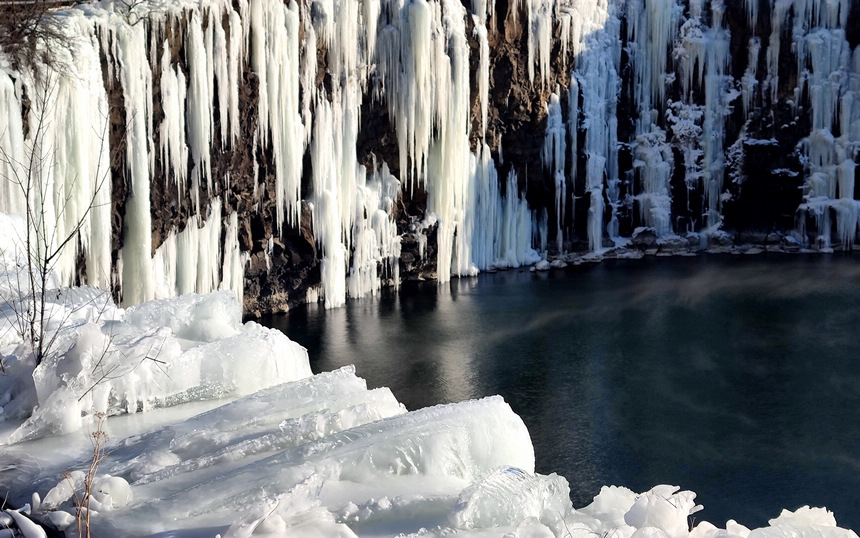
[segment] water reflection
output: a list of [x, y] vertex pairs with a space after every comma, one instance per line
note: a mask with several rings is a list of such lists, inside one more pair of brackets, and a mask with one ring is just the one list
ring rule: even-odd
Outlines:
[[315, 372], [353, 363], [372, 386], [388, 386], [409, 409], [500, 393], [524, 419], [535, 443], [538, 471], [561, 473], [569, 479], [575, 506], [586, 505], [604, 483], [644, 490], [657, 483], [672, 483], [697, 491], [706, 509], [700, 517], [722, 525], [730, 516], [750, 526], [763, 525], [783, 507], [793, 509], [803, 504], [827, 505], [845, 527], [860, 528], [852, 496], [860, 487], [860, 343], [860, 265], [850, 258], [766, 258], [645, 259], [633, 262], [620, 261], [536, 275], [517, 270], [456, 281], [447, 286], [406, 285], [400, 293], [351, 302], [343, 309], [326, 312], [315, 305], [266, 321], [309, 348]]

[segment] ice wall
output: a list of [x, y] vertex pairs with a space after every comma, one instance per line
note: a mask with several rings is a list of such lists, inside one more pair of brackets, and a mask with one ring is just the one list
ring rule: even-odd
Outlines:
[[[113, 278], [126, 305], [189, 291], [204, 292], [221, 287], [241, 293], [242, 256], [236, 257], [238, 225], [225, 226], [232, 217], [222, 202], [232, 183], [229, 174], [218, 178], [213, 156], [237, 143], [240, 134], [240, 80], [244, 68], [256, 75], [257, 111], [254, 175], [272, 163], [268, 177], [255, 177], [254, 197], [275, 196], [275, 235], [299, 227], [303, 177], [312, 177], [307, 201], [312, 209], [314, 237], [320, 248], [323, 294], [328, 307], [340, 306], [348, 296], [358, 297], [379, 290], [384, 278], [397, 280], [398, 235], [392, 212], [402, 187], [383, 162], [371, 171], [362, 166], [356, 149], [362, 103], [370, 97], [387, 103], [400, 144], [400, 170], [408, 189], [424, 188], [428, 194], [428, 216], [438, 224], [438, 274], [441, 281], [494, 265], [523, 263], [531, 246], [530, 228], [510, 233], [499, 224], [476, 221], [477, 199], [500, 208], [505, 200], [525, 204], [518, 185], [503, 199], [496, 175], [475, 172], [470, 164], [483, 150], [470, 151], [471, 109], [466, 11], [459, 2], [385, 1], [303, 3], [266, 0], [236, 3], [214, 0], [199, 3], [147, 4], [133, 8], [117, 3], [68, 10], [65, 16], [86, 26], [94, 66], [100, 54], [106, 61], [105, 81], [121, 94], [124, 112], [123, 173], [128, 192], [123, 214], [121, 268]], [[3, 174], [11, 177], [28, 150], [20, 118], [22, 99], [36, 88], [21, 83], [13, 69], [3, 70], [2, 104], [10, 114], [2, 148], [13, 156]], [[153, 191], [170, 187], [179, 205], [189, 199], [190, 214], [153, 245]], [[110, 285], [109, 219], [96, 218], [99, 233], [83, 230], [82, 246], [94, 265], [87, 275], [106, 274], [97, 284]], [[481, 129], [486, 130], [489, 84], [489, 56], [486, 25], [494, 6], [479, 3], [475, 8], [475, 32], [483, 47], [479, 81], [483, 111]], [[65, 283], [75, 280], [75, 253], [70, 250], [62, 276]], [[76, 132], [54, 125], [49, 136], [74, 134], [94, 127], [72, 123]], [[175, 28], [184, 28], [184, 40], [178, 57], [170, 40]], [[334, 82], [326, 92], [316, 84], [322, 68]], [[86, 73], [95, 89], [103, 88], [99, 69]], [[9, 196], [4, 211], [20, 210], [20, 197]], [[531, 223], [529, 209], [516, 210], [518, 222]], [[105, 103], [104, 91], [99, 99], [80, 96], [81, 103]], [[89, 170], [73, 170], [68, 176], [92, 176]], [[324, 65], [318, 65], [317, 50], [326, 50]], [[104, 158], [119, 150], [103, 144]], [[81, 118], [99, 117], [80, 107]], [[310, 170], [303, 164], [306, 150], [310, 153]], [[492, 253], [476, 261], [479, 250]], [[159, 173], [165, 184], [152, 184]], [[492, 159], [488, 149], [482, 159]]]
[[[849, 0], [776, 0], [733, 4], [719, 0], [565, 0], [512, 2], [503, 14], [495, 2], [440, 0], [314, 0], [207, 0], [200, 2], [86, 5], [61, 11], [72, 45], [53, 67], [18, 68], [0, 59], [0, 172], [3, 176], [0, 211], [21, 213], [27, 206], [14, 178], [39, 178], [28, 196], [35, 211], [48, 216], [41, 232], [49, 249], [80, 228], [80, 237], [66, 243], [56, 267], [62, 283], [83, 281], [120, 290], [124, 305], [185, 291], [242, 290], [247, 261], [262, 248], [292, 235], [313, 236], [321, 264], [322, 296], [329, 308], [373, 292], [389, 281], [396, 285], [400, 234], [405, 215], [397, 200], [427, 195], [426, 210], [415, 226], [436, 233], [436, 274], [440, 282], [489, 268], [527, 263], [541, 246], [541, 214], [549, 207], [548, 243], [553, 251], [623, 245], [634, 227], [649, 226], [662, 238], [690, 231], [712, 233], [726, 226], [725, 204], [744, 195], [748, 148], [786, 143], [775, 133], [790, 112], [805, 136], [789, 157], [802, 164], [803, 198], [796, 210], [796, 237], [814, 248], [849, 247], [856, 241], [860, 212], [854, 192], [860, 128], [860, 59], [849, 43]], [[494, 94], [499, 57], [518, 45], [521, 38], [521, 84], [541, 119], [543, 170], [527, 172], [527, 162], [502, 162], [503, 119], [517, 107], [500, 105]], [[387, 110], [393, 150], [382, 155], [363, 154], [362, 128], [379, 118], [362, 118], [366, 110]], [[265, 220], [261, 231], [248, 223], [256, 218]], [[303, 203], [311, 219], [302, 221]]]
[[857, 157], [860, 152], [860, 48], [852, 51], [846, 37], [846, 28], [850, 3], [845, 0], [818, 5], [794, 2], [795, 22], [792, 34], [797, 53], [799, 84], [795, 91], [797, 95], [808, 94], [812, 119], [811, 132], [801, 145], [808, 169], [804, 189], [804, 198], [798, 212], [802, 236], [807, 238], [805, 217], [809, 215], [817, 228], [817, 247], [830, 249], [833, 236], [843, 248], [850, 248], [856, 240], [860, 226], [860, 201], [854, 198]]
[[77, 19], [63, 29], [73, 50], [66, 49], [57, 51], [53, 70], [43, 66], [21, 73], [8, 69], [0, 69], [0, 179], [1, 187], [0, 212], [28, 215], [30, 245], [34, 258], [47, 265], [59, 275], [61, 283], [71, 283], [77, 271], [78, 251], [82, 253], [86, 274], [94, 285], [108, 286], [111, 275], [110, 185], [110, 150], [108, 146], [108, 107], [106, 94], [102, 81], [99, 48], [94, 26], [90, 21]]

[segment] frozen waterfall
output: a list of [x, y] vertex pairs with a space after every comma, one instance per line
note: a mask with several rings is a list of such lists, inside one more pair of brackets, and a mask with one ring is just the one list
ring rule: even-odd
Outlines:
[[[610, 245], [624, 246], [635, 227], [652, 227], [660, 241], [692, 231], [708, 236], [726, 227], [726, 211], [761, 174], [750, 154], [777, 148], [795, 169], [773, 167], [768, 177], [799, 177], [795, 206], [778, 210], [794, 219], [789, 233], [810, 249], [852, 248], [860, 228], [856, 182], [860, 149], [860, 52], [848, 21], [858, 8], [848, 0], [747, 0], [737, 5], [721, 0], [532, 0], [511, 2], [506, 12], [491, 1], [424, 0], [204, 0], [126, 5], [108, 2], [59, 9], [70, 44], [50, 65], [17, 66], [0, 54], [0, 212], [23, 213], [27, 206], [48, 217], [39, 233], [62, 252], [55, 267], [62, 283], [86, 282], [119, 290], [124, 305], [189, 291], [231, 289], [241, 296], [251, 255], [263, 248], [268, 265], [272, 245], [291, 233], [312, 237], [321, 265], [321, 295], [329, 308], [377, 291], [386, 283], [397, 285], [401, 235], [409, 216], [398, 202], [427, 194], [416, 230], [435, 234], [435, 266], [438, 282], [496, 267], [514, 267], [538, 258], [547, 243], [556, 255], [576, 248], [602, 252]], [[500, 42], [522, 43], [523, 90], [538, 100], [543, 169], [528, 171], [527, 162], [502, 161], [502, 98], [494, 94]], [[362, 117], [369, 110], [386, 113], [392, 151], [377, 156], [367, 153], [362, 129], [380, 118]], [[804, 130], [793, 149], [779, 129]], [[34, 178], [37, 188], [21, 189], [26, 178]]]

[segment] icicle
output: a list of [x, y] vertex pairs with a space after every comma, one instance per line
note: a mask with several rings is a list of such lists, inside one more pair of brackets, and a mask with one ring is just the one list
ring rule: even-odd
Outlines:
[[213, 71], [209, 59], [200, 13], [195, 10], [188, 25], [187, 56], [189, 75], [189, 86], [187, 98], [187, 115], [188, 141], [193, 162], [191, 175], [192, 187], [192, 197], [195, 212], [200, 212], [200, 189], [204, 181], [208, 193], [212, 193], [211, 166], [212, 115], [213, 111], [211, 80]]
[[340, 181], [342, 176], [341, 163], [342, 138], [337, 130], [338, 118], [325, 96], [321, 95], [316, 107], [313, 140], [311, 146], [311, 159], [313, 170], [313, 184], [314, 190], [313, 213], [314, 233], [321, 250], [320, 268], [326, 308], [334, 308], [344, 304], [346, 297], [346, 270], [348, 251], [343, 242], [343, 234], [340, 203], [351, 203], [339, 197]]
[[151, 165], [148, 146], [152, 129], [152, 84], [150, 67], [146, 56], [145, 25], [128, 26], [120, 23], [110, 29], [111, 33], [112, 55], [122, 68], [117, 70], [122, 85], [126, 118], [127, 173], [129, 186], [129, 195], [126, 203], [122, 257], [122, 277], [123, 305], [137, 304], [154, 298], [154, 284], [152, 276], [151, 254], [152, 242], [151, 233], [150, 178]]
[[478, 93], [481, 105], [481, 134], [483, 140], [486, 134], [489, 102], [489, 60], [490, 54], [486, 26], [478, 19], [475, 20], [474, 32], [479, 44], [479, 63], [477, 79], [478, 79]]
[[[311, 21], [311, 17], [305, 16], [302, 21], [302, 26], [304, 33], [304, 39], [302, 43], [303, 54], [301, 60], [302, 120], [305, 126], [309, 127], [313, 124], [312, 117], [311, 108], [317, 97], [317, 89], [316, 82], [318, 70], [317, 61], [317, 38], [316, 31]], [[309, 143], [312, 129], [307, 128], [305, 143]]]
[[182, 199], [187, 179], [188, 153], [188, 147], [186, 143], [186, 79], [181, 69], [173, 67], [170, 62], [169, 50], [165, 49], [162, 59], [161, 86], [161, 98], [164, 117], [159, 128], [162, 167], [165, 167], [165, 182], [171, 177], [175, 184], [177, 193], [177, 199]]
[[[598, 251], [602, 249], [603, 228], [605, 204], [604, 197], [604, 186], [614, 214], [619, 206], [620, 186], [618, 175], [616, 100], [620, 84], [618, 72], [621, 54], [619, 40], [620, 22], [605, 6], [602, 10], [596, 9], [591, 15], [595, 21], [605, 21], [602, 29], [587, 36], [572, 77], [570, 103], [578, 102], [578, 93], [582, 92], [582, 129], [585, 133], [583, 152], [585, 156], [586, 194], [589, 199], [589, 207], [587, 231], [591, 250]], [[610, 222], [609, 232], [610, 236], [617, 234], [617, 219]], [[571, 139], [576, 141], [579, 133], [571, 131]], [[572, 113], [572, 119], [579, 120], [578, 115]], [[577, 163], [573, 162], [571, 168], [575, 168]]]
[[299, 111], [299, 27], [298, 6], [293, 0], [288, 7], [278, 0], [261, 0], [250, 4], [251, 26], [258, 30], [251, 33], [251, 61], [254, 72], [258, 75], [259, 91], [260, 144], [266, 146], [271, 141], [275, 161], [277, 226], [280, 233], [285, 222], [291, 226], [298, 225], [301, 207], [300, 196], [302, 165], [306, 138]]
[[759, 4], [760, 0], [745, 0], [745, 5], [747, 13], [747, 21], [748, 27], [754, 31], [757, 25], [758, 18]]
[[577, 178], [578, 160], [579, 114], [579, 102], [580, 86], [573, 72], [571, 73], [567, 98], [568, 106], [568, 134], [570, 142], [569, 160], [570, 162], [570, 175], [569, 180], [572, 187], [575, 187]]
[[366, 69], [364, 75], [366, 77], [371, 64], [374, 59], [377, 36], [378, 22], [381, 10], [380, 0], [363, 0], [362, 22], [365, 30], [364, 39], [364, 56]]
[[244, 21], [236, 11], [230, 9], [230, 25], [228, 58], [229, 114], [230, 136], [231, 143], [234, 148], [241, 134], [241, 124], [239, 108], [239, 89], [242, 78], [242, 64], [245, 59], [246, 40], [240, 39], [240, 34], [242, 30]]
[[566, 152], [565, 147], [565, 140], [566, 136], [564, 120], [562, 119], [561, 106], [557, 93], [553, 93], [550, 97], [550, 101], [546, 106], [547, 115], [546, 124], [546, 135], [541, 152], [541, 160], [545, 169], [551, 173], [555, 186], [556, 243], [559, 254], [564, 251], [564, 234], [562, 228], [564, 224], [564, 215], [567, 187], [564, 173]]
[[400, 240], [392, 213], [400, 188], [399, 181], [390, 174], [387, 164], [383, 163], [381, 169], [374, 171], [370, 180], [366, 179], [366, 170], [361, 166], [357, 174], [358, 183], [356, 195], [354, 199], [356, 218], [352, 228], [353, 242], [352, 262], [347, 280], [348, 293], [350, 297], [360, 297], [378, 292], [381, 288], [383, 277], [393, 279], [396, 287], [399, 273]]
[[[231, 139], [230, 131], [231, 111], [231, 100], [233, 96], [233, 84], [235, 79], [231, 80], [230, 65], [230, 56], [233, 52], [227, 45], [227, 34], [223, 26], [222, 21], [224, 15], [219, 4], [214, 4], [209, 12], [209, 23], [208, 27], [212, 33], [212, 40], [211, 57], [215, 80], [217, 84], [218, 108], [220, 123], [220, 149], [226, 148]], [[213, 95], [215, 86], [212, 86]]]
[[756, 76], [761, 48], [761, 43], [759, 37], [754, 37], [749, 39], [749, 47], [748, 66], [741, 81], [744, 112], [744, 116], [748, 117], [752, 107], [755, 88], [758, 84]]
[[26, 149], [23, 129], [21, 105], [12, 79], [4, 72], [0, 70], [0, 158], [0, 194], [0, 212], [24, 215], [26, 204], [25, 198], [26, 194], [20, 184], [25, 183], [25, 175]]
[[628, 40], [635, 46], [633, 50], [635, 75], [636, 100], [641, 111], [648, 112], [653, 106], [662, 107], [665, 101], [666, 83], [664, 77], [667, 72], [667, 55], [669, 44], [673, 42], [677, 33], [678, 15], [675, 0], [631, 0], [628, 4]]
[[773, 0], [771, 8], [771, 31], [767, 55], [767, 78], [770, 91], [771, 105], [776, 104], [778, 100], [779, 84], [779, 58], [783, 26], [787, 19], [790, 8], [791, 9], [793, 0]]
[[528, 41], [528, 69], [529, 81], [534, 85], [534, 66], [536, 52], [541, 76], [541, 89], [549, 82], [551, 76], [550, 61], [552, 34], [553, 11], [556, 6], [556, 0], [527, 0], [529, 22]]
[[235, 211], [230, 214], [228, 226], [224, 238], [222, 278], [218, 289], [226, 290], [232, 290], [236, 295], [241, 306], [243, 304], [244, 296], [244, 282], [245, 266], [249, 258], [249, 253], [241, 253], [238, 237], [238, 215]]

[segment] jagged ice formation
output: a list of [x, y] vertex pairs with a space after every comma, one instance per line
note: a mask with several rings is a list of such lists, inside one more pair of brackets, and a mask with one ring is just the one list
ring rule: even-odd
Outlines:
[[[459, 2], [455, 0], [207, 0], [200, 2], [83, 5], [58, 11], [71, 47], [54, 47], [51, 65], [19, 66], [0, 59], [1, 212], [22, 213], [26, 199], [51, 222], [47, 244], [56, 246], [73, 234], [56, 266], [61, 283], [85, 282], [116, 290], [125, 305], [187, 292], [231, 289], [256, 304], [268, 293], [278, 309], [307, 297], [321, 296], [330, 308], [398, 282], [407, 252], [400, 247], [405, 233], [419, 235], [419, 267], [440, 282], [494, 267], [517, 267], [553, 253], [623, 246], [637, 227], [651, 227], [661, 240], [691, 233], [707, 238], [721, 232], [778, 231], [813, 249], [852, 248], [860, 222], [856, 177], [860, 134], [860, 57], [856, 2], [800, 0], [539, 0]], [[21, 178], [35, 177], [38, 189], [20, 189]], [[539, 138], [523, 142], [522, 129]]]

